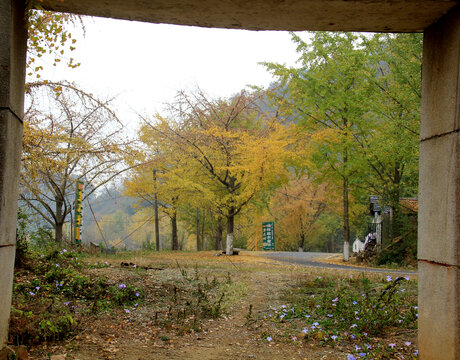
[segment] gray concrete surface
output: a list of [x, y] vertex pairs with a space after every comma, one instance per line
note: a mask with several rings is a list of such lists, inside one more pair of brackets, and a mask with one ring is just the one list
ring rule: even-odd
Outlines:
[[260, 255], [266, 258], [284, 262], [293, 265], [312, 267], [322, 269], [333, 269], [349, 271], [366, 272], [372, 272], [386, 274], [414, 275], [418, 273], [415, 271], [404, 271], [388, 269], [377, 269], [336, 264], [325, 263], [320, 260], [333, 255], [329, 253], [311, 252], [267, 252], [265, 253], [260, 253]]
[[446, 13], [455, 5], [456, 1], [436, 0], [356, 0], [352, 1], [342, 0], [307, 0], [297, 1], [261, 0], [144, 0], [39, 0], [39, 5], [49, 9], [98, 16], [140, 21], [211, 27], [260, 30], [318, 30], [341, 31], [422, 31]]
[[420, 160], [418, 250], [419, 268], [419, 341], [420, 359], [460, 359], [460, 215], [460, 42], [460, 7], [456, 9], [439, 21], [426, 29], [424, 39], [424, 51], [422, 77], [422, 98]]
[[11, 303], [14, 261], [15, 255], [15, 244], [18, 192], [18, 183], [22, 145], [22, 126], [25, 72], [26, 36], [25, 13], [24, 4], [19, 1], [0, 0], [0, 290], [0, 346], [6, 342], [9, 316]]

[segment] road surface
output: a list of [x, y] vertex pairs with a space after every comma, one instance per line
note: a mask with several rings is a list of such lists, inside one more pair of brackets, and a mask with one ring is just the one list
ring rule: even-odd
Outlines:
[[362, 271], [390, 274], [407, 274], [416, 275], [418, 271], [384, 269], [380, 269], [360, 267], [326, 263], [318, 260], [327, 258], [328, 256], [335, 255], [330, 253], [310, 252], [260, 252], [261, 256], [271, 259], [295, 265], [314, 267], [318, 268], [335, 269], [355, 271], [364, 272]]

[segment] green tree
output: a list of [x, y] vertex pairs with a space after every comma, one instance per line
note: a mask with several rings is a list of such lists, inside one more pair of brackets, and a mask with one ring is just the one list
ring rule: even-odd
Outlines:
[[286, 118], [297, 123], [299, 129], [304, 135], [309, 160], [306, 167], [320, 181], [324, 181], [342, 187], [344, 240], [344, 260], [348, 259], [347, 253], [350, 236], [350, 210], [355, 201], [366, 198], [371, 193], [378, 194], [398, 212], [400, 195], [415, 194], [417, 186], [418, 130], [420, 91], [421, 36], [414, 34], [360, 36], [355, 34], [318, 32], [314, 34], [308, 43], [293, 35], [300, 57], [301, 67], [290, 68], [277, 64], [264, 64], [277, 77], [284, 91], [277, 91], [273, 93]]
[[366, 128], [366, 117], [369, 107], [369, 98], [372, 90], [366, 78], [365, 68], [367, 61], [366, 53], [357, 44], [358, 36], [350, 33], [337, 33], [319, 32], [314, 34], [310, 43], [303, 41], [299, 36], [293, 35], [300, 57], [301, 67], [296, 69], [274, 64], [266, 64], [269, 71], [276, 75], [285, 87], [283, 98], [286, 116], [294, 117], [300, 130], [305, 133], [311, 153], [311, 160], [309, 168], [316, 178], [341, 187], [342, 191], [344, 239], [344, 260], [348, 262], [350, 235], [350, 192], [356, 186], [355, 181], [359, 176], [356, 164], [358, 150], [355, 138], [363, 136]]

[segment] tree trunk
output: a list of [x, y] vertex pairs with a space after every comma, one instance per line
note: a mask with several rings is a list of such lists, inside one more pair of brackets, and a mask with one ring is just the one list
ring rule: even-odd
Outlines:
[[206, 249], [205, 238], [205, 212], [203, 209], [203, 213], [201, 221], [201, 247], [202, 249]]
[[160, 249], [159, 223], [158, 204], [157, 194], [155, 192], [154, 197], [154, 216], [155, 236], [155, 243], [156, 251], [159, 251]]
[[350, 237], [349, 220], [349, 199], [348, 178], [344, 176], [343, 187], [343, 208], [344, 212], [343, 217], [344, 225], [344, 237], [343, 260], [345, 261], [349, 261], [349, 241]]
[[197, 206], [196, 211], [196, 245], [197, 251], [201, 251], [200, 234], [200, 222], [199, 218], [200, 214], [199, 212], [199, 208]]
[[233, 207], [230, 212], [230, 214], [227, 218], [227, 225], [226, 246], [226, 255], [231, 256], [229, 255], [233, 255], [233, 245], [234, 237], [233, 239], [234, 231], [234, 216], [233, 211], [234, 213]]
[[171, 218], [172, 239], [171, 244], [172, 242], [172, 250], [178, 250], [178, 243], [177, 224], [177, 212], [174, 210], [173, 214]]
[[55, 241], [58, 247], [62, 249], [63, 243], [62, 245], [63, 239], [63, 222], [64, 224], [63, 208], [64, 204], [62, 200], [61, 200], [57, 198], [55, 199], [56, 203], [56, 214], [54, 227], [55, 231]]
[[224, 230], [223, 225], [220, 219], [219, 219], [217, 223], [216, 233], [215, 242], [215, 249], [218, 250], [223, 250], [222, 247], [222, 239]]
[[391, 191], [391, 203], [390, 205], [392, 210], [391, 214], [390, 231], [390, 236], [392, 239], [398, 237], [401, 233], [401, 212], [399, 200], [400, 198], [400, 189], [401, 175], [399, 169], [399, 164], [397, 161], [394, 169], [394, 173]]
[[299, 252], [303, 252], [305, 248], [305, 236], [303, 222], [302, 216], [299, 217], [300, 227], [300, 235]]
[[55, 240], [59, 247], [60, 248], [64, 247], [63, 246], [63, 223], [59, 223], [55, 224]]
[[157, 170], [153, 169], [152, 174], [153, 175], [154, 189], [155, 193], [154, 194], [154, 216], [155, 236], [155, 241], [156, 251], [160, 251], [160, 243], [159, 224], [158, 203], [158, 199], [156, 189], [156, 182], [157, 180], [156, 175], [156, 171]]

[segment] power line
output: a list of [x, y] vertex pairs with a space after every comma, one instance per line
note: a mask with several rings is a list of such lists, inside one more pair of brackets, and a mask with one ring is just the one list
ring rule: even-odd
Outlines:
[[141, 225], [134, 230], [122, 239], [119, 242], [112, 246], [112, 247], [116, 247], [117, 246], [121, 243], [128, 239], [131, 235], [137, 231], [149, 221], [155, 217], [153, 216], [148, 219]]

